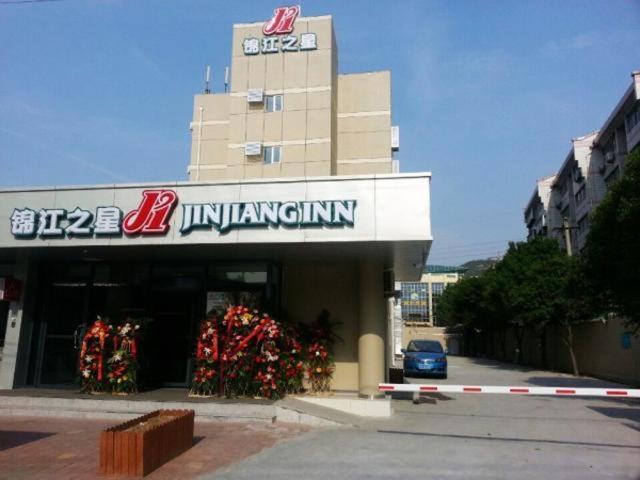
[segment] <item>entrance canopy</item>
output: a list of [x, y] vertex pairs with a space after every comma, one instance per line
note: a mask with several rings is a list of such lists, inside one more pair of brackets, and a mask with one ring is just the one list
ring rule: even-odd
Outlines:
[[164, 258], [253, 259], [346, 260], [377, 258], [394, 271], [397, 281], [418, 280], [432, 240], [430, 221], [430, 173], [231, 181], [210, 183], [184, 182], [0, 190], [0, 261], [11, 261], [19, 252], [27, 250], [30, 258], [43, 256], [49, 259], [70, 257], [92, 261], [133, 258]]

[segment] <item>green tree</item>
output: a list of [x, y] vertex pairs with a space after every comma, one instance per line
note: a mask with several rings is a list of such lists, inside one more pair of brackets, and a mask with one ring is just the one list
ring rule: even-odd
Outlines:
[[569, 267], [568, 259], [556, 240], [544, 238], [536, 238], [528, 242], [512, 243], [504, 257], [495, 267], [496, 277], [496, 286], [502, 294], [505, 314], [514, 328], [518, 349], [516, 361], [522, 364], [523, 342], [526, 328], [532, 328], [538, 337], [543, 357], [542, 362], [546, 363], [545, 347], [546, 327], [566, 311], [566, 300], [565, 296]]
[[623, 176], [611, 188], [601, 203], [596, 209], [591, 219], [591, 225], [584, 254], [587, 275], [590, 282], [603, 294], [604, 304], [611, 311], [626, 317], [629, 325], [636, 333], [640, 328], [640, 295], [638, 290], [640, 283], [640, 150], [637, 149], [626, 158], [626, 169]]
[[501, 349], [502, 357], [506, 358], [506, 347], [505, 343], [507, 324], [500, 291], [496, 288], [495, 273], [491, 270], [487, 270], [480, 276], [464, 278], [457, 283], [449, 286], [445, 291], [438, 303], [438, 315], [450, 326], [462, 327], [465, 335], [465, 341], [471, 354], [485, 353], [492, 354], [493, 338], [497, 339]]
[[450, 326], [461, 326], [464, 331], [468, 352], [473, 355], [477, 355], [479, 346], [475, 343], [476, 333], [484, 330], [487, 318], [484, 314], [483, 294], [484, 282], [482, 277], [467, 277], [454, 284], [447, 287], [438, 302], [437, 311], [437, 317], [443, 320], [444, 324]]
[[498, 344], [501, 359], [506, 361], [508, 360], [507, 345], [507, 335], [510, 325], [510, 319], [508, 310], [506, 304], [504, 292], [500, 284], [500, 280], [498, 272], [493, 268], [486, 271], [483, 276], [484, 284], [483, 298], [484, 304], [484, 309], [488, 318], [488, 324], [486, 325]]
[[[555, 239], [537, 238], [528, 242], [512, 243], [504, 257], [496, 266], [478, 277], [466, 278], [447, 288], [439, 302], [438, 315], [449, 325], [463, 325], [467, 341], [483, 337], [486, 345], [498, 342], [502, 359], [507, 359], [506, 344], [506, 334], [511, 328], [515, 334], [518, 350], [515, 362], [523, 363], [523, 346], [525, 335], [530, 331], [534, 332], [539, 343], [542, 363], [546, 366], [546, 340], [550, 325], [557, 326], [571, 358], [573, 373], [578, 376], [579, 368], [574, 349], [574, 325], [595, 316], [602, 311], [603, 302], [593, 284], [585, 272], [584, 259], [567, 256]], [[470, 353], [476, 353], [483, 348], [478, 346]]]

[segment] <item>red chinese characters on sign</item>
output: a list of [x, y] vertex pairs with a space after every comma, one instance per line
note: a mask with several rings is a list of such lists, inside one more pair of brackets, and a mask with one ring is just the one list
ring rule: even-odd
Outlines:
[[293, 6], [275, 8], [273, 18], [266, 22], [263, 28], [263, 32], [266, 36], [291, 33], [294, 27], [294, 23], [300, 12], [300, 6], [295, 5]]
[[165, 233], [169, 228], [168, 221], [171, 213], [175, 207], [178, 199], [176, 193], [172, 190], [159, 190], [147, 190], [143, 191], [143, 198], [138, 208], [128, 213], [124, 218], [122, 226], [124, 233], [129, 235], [142, 234], [156, 234]]

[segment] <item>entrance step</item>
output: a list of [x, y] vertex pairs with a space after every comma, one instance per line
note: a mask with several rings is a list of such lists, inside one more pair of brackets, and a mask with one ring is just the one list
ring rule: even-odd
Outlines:
[[96, 399], [17, 396], [14, 390], [12, 395], [0, 395], [0, 416], [30, 416], [86, 418], [99, 418], [119, 420], [127, 420], [158, 409], [194, 409], [197, 421], [237, 422], [280, 422], [295, 423], [318, 427], [326, 427], [349, 426], [349, 423], [333, 419], [326, 415], [315, 415], [302, 406], [272, 403], [218, 402], [214, 400], [210, 402], [132, 400], [105, 398]]

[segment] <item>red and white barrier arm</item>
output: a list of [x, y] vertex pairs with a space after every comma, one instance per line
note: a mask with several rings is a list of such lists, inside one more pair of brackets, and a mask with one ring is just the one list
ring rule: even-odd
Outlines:
[[379, 391], [386, 392], [418, 392], [427, 393], [431, 392], [456, 393], [476, 393], [499, 394], [534, 395], [577, 396], [604, 397], [631, 397], [640, 398], [640, 389], [595, 388], [551, 387], [509, 386], [483, 386], [439, 384], [435, 385], [417, 384], [392, 384], [382, 383], [378, 385]]

